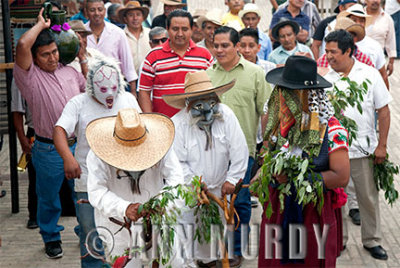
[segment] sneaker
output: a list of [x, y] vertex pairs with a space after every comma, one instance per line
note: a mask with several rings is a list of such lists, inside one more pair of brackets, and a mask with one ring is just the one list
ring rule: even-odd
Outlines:
[[33, 220], [29, 219], [27, 223], [27, 226], [25, 226], [29, 229], [34, 229], [38, 228], [38, 224], [37, 224], [36, 220]]
[[59, 240], [57, 241], [53, 241], [45, 243], [45, 253], [47, 258], [52, 259], [60, 258], [63, 256], [63, 252], [61, 246], [61, 241]]

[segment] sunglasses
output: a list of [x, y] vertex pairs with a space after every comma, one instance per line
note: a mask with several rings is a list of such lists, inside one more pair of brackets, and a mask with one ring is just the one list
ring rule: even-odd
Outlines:
[[150, 41], [154, 44], [159, 44], [160, 42], [163, 43], [167, 41], [169, 39], [166, 37], [158, 39], [153, 39]]

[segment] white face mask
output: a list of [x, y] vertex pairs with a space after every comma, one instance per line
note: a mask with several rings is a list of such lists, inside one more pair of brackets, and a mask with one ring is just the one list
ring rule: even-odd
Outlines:
[[116, 97], [118, 92], [118, 75], [115, 69], [107, 66], [103, 66], [94, 74], [93, 81], [94, 97], [101, 103], [110, 109], [112, 108]]

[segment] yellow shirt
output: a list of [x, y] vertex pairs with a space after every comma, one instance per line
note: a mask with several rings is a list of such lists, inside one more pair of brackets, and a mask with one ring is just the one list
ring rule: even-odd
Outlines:
[[[238, 15], [235, 15], [230, 12], [229, 12], [225, 14], [222, 19], [222, 25], [227, 26], [234, 28], [238, 31], [239, 31], [244, 28], [245, 28], [245, 26], [242, 21]], [[240, 24], [240, 29], [238, 29], [239, 27]]]

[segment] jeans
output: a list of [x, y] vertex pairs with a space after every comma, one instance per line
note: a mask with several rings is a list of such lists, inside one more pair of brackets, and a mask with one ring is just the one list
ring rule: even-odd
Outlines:
[[396, 47], [397, 54], [397, 58], [400, 58], [400, 11], [398, 11], [390, 16], [392, 17], [392, 18], [394, 22], [395, 31]]
[[[88, 253], [87, 249], [85, 244], [87, 235], [90, 231], [96, 228], [94, 217], [94, 208], [88, 203], [82, 203], [80, 204], [76, 204], [77, 212], [77, 217], [79, 224], [79, 229], [80, 249], [81, 257], [85, 256], [81, 261], [81, 268], [87, 268], [85, 267], [91, 268], [102, 267], [103, 263], [102, 260], [95, 258]], [[77, 200], [84, 199], [88, 200], [88, 196], [87, 192], [76, 192]], [[99, 255], [105, 255], [102, 251]], [[99, 245], [96, 246], [99, 248]]]
[[[238, 256], [242, 256], [241, 249], [241, 225], [244, 224], [248, 225], [250, 221], [251, 215], [251, 207], [250, 192], [248, 188], [242, 188], [236, 198], [234, 206], [239, 216], [240, 220], [240, 224], [237, 230], [235, 230], [234, 237], [234, 254]], [[245, 185], [250, 183], [252, 167], [254, 163], [254, 158], [249, 157], [247, 170], [243, 182]], [[236, 227], [237, 221], [235, 216], [235, 225]]]
[[[58, 225], [58, 221], [60, 217], [62, 209], [59, 194], [64, 178], [64, 171], [63, 160], [56, 150], [54, 145], [35, 140], [32, 150], [32, 162], [36, 171], [36, 191], [38, 199], [37, 216], [37, 220], [44, 243], [61, 240], [60, 232], [65, 229], [62, 225]], [[69, 180], [68, 182], [73, 194], [74, 180]], [[73, 154], [75, 149], [75, 148], [75, 144], [69, 148]]]

